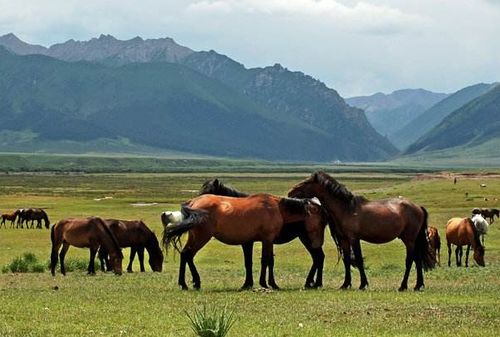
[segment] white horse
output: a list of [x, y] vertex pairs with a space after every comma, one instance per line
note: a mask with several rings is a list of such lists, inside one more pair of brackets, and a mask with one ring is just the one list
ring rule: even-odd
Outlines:
[[489, 224], [481, 214], [474, 214], [472, 218], [471, 219], [478, 232], [482, 239], [482, 243], [484, 247], [484, 235], [486, 235], [488, 231]]
[[184, 218], [181, 212], [182, 211], [166, 211], [161, 214], [161, 220], [164, 226], [167, 227], [172, 225], [176, 225], [180, 223], [181, 223]]

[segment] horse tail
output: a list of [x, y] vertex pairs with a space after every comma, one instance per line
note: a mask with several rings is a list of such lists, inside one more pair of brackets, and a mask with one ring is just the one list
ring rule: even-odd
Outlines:
[[121, 249], [121, 248], [116, 237], [112, 231], [111, 230], [109, 226], [107, 226], [105, 222], [100, 218], [95, 218], [100, 226], [102, 227], [110, 239], [114, 247], [118, 253], [118, 256], [123, 259], [123, 255]]
[[423, 222], [422, 224], [415, 243], [415, 253], [418, 258], [422, 261], [422, 265], [425, 271], [435, 268], [436, 260], [435, 251], [431, 247], [428, 237], [428, 214], [427, 210], [423, 207], [421, 207], [422, 212], [423, 210], [424, 216]]
[[331, 236], [337, 250], [337, 257], [338, 255], [337, 264], [338, 264], [343, 257], [343, 249], [342, 251], [339, 241], [340, 243], [340, 234], [335, 223], [331, 217], [326, 210], [322, 207], [324, 217], [326, 218], [330, 231]]
[[51, 231], [50, 235], [52, 247], [51, 252], [51, 272], [54, 277], [55, 275], [55, 268], [57, 264], [58, 260], [58, 253], [56, 250], [55, 228], [57, 224], [57, 223], [51, 227]]
[[162, 242], [164, 247], [166, 251], [172, 246], [176, 251], [180, 252], [181, 249], [180, 244], [180, 238], [183, 234], [187, 232], [193, 228], [202, 224], [207, 220], [208, 215], [207, 211], [203, 210], [199, 210], [193, 209], [186, 205], [182, 205], [181, 210], [183, 216], [183, 220], [178, 224], [167, 226], [164, 227], [162, 238]]

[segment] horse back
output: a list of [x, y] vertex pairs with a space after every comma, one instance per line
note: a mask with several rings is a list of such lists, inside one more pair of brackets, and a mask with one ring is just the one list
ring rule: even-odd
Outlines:
[[110, 219], [106, 219], [105, 223], [111, 230], [117, 239], [120, 247], [129, 247], [137, 245], [144, 245], [149, 239], [152, 233], [152, 231], [140, 220], [126, 220]]
[[60, 220], [57, 224], [54, 225], [54, 235], [56, 242], [66, 242], [69, 244], [80, 248], [93, 247], [97, 248], [101, 243], [102, 233], [102, 229], [99, 222], [103, 221], [99, 218], [92, 217], [88, 218], [72, 218]]
[[474, 233], [472, 220], [469, 218], [453, 218], [448, 221], [446, 228], [446, 239], [449, 244], [454, 244], [460, 246], [472, 244], [474, 237]]

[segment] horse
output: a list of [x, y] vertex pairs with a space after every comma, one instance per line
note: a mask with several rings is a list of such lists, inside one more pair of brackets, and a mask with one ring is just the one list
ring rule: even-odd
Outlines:
[[65, 275], [64, 259], [70, 245], [81, 248], [90, 248], [90, 259], [88, 269], [88, 274], [95, 274], [94, 258], [100, 246], [105, 247], [110, 256], [110, 262], [116, 275], [122, 275], [122, 264], [123, 256], [117, 240], [113, 233], [101, 218], [97, 217], [89, 217], [87, 218], [69, 218], [61, 220], [51, 227], [51, 240], [52, 244], [51, 257], [51, 273], [55, 277], [55, 270], [58, 260], [58, 254], [59, 250], [62, 246], [59, 256], [61, 267], [61, 273]]
[[485, 218], [489, 218], [490, 224], [491, 225], [494, 221], [495, 216], [497, 216], [497, 218], [500, 218], [500, 210], [493, 208], [484, 208], [480, 209], [480, 214]]
[[481, 244], [478, 231], [470, 218], [451, 218], [446, 225], [446, 237], [448, 249], [448, 266], [451, 267], [451, 243], [457, 246], [455, 253], [457, 266], [461, 266], [463, 253], [462, 246], [467, 244], [466, 259], [465, 266], [468, 267], [468, 260], [470, 248], [472, 246], [474, 253], [473, 257], [479, 266], [485, 266], [484, 259], [484, 248]]
[[[298, 237], [311, 256], [313, 262], [305, 283], [304, 288], [309, 289], [322, 287], [322, 277], [325, 254], [324, 253], [322, 247], [317, 248], [313, 248], [307, 234], [305, 223], [295, 223], [291, 225], [285, 224], [282, 230], [273, 243], [278, 244], [288, 243]], [[211, 194], [236, 197], [248, 197], [248, 194], [239, 191], [223, 184], [219, 179], [215, 178], [204, 183], [200, 191], [200, 195], [205, 194]], [[244, 256], [246, 275], [246, 279], [243, 288], [249, 288], [253, 287], [252, 268], [253, 242], [249, 242], [242, 245]], [[323, 225], [323, 230], [326, 226], [326, 221]], [[314, 278], [316, 275], [316, 281]]]
[[[226, 244], [233, 245], [248, 245], [249, 242], [262, 241], [261, 275], [258, 283], [265, 288], [270, 287], [274, 289], [279, 289], [274, 278], [274, 264], [273, 245], [285, 224], [304, 222], [309, 239], [313, 248], [318, 248], [322, 246], [324, 237], [323, 216], [321, 206], [309, 199], [296, 199], [279, 197], [268, 194], [257, 194], [246, 197], [237, 198], [210, 194], [204, 194], [190, 200], [181, 207], [184, 219], [180, 224], [165, 226], [163, 234], [163, 245], [167, 250], [171, 245], [180, 252], [179, 244], [180, 236], [188, 231], [188, 239], [181, 252], [178, 283], [182, 290], [188, 290], [185, 280], [185, 266], [189, 265], [193, 280], [193, 287], [199, 290], [201, 286], [201, 279], [194, 263], [194, 258], [197, 252], [207, 244], [212, 237]], [[268, 283], [265, 281], [268, 269]]]
[[441, 242], [438, 230], [434, 227], [430, 226], [428, 226], [428, 240], [432, 250], [435, 252], [436, 260], [437, 263], [440, 267], [440, 252]]
[[481, 214], [474, 214], [471, 219], [477, 231], [480, 236], [482, 241], [482, 245], [484, 246], [484, 236], [487, 234], [489, 225], [487, 221], [485, 219]]
[[2, 222], [1, 220], [0, 226], [0, 228], [3, 223], [4, 227], [5, 229], [6, 227], [6, 223], [5, 225], [6, 220], [12, 221], [11, 222], [11, 228], [15, 227], [14, 226], [15, 221], [18, 215], [18, 213], [19, 212], [15, 211], [12, 213], [5, 213], [1, 215]]
[[[127, 267], [127, 272], [133, 272], [132, 267], [136, 252], [138, 256], [140, 264], [140, 271], [145, 273], [144, 260], [144, 249], [148, 250], [149, 258], [149, 263], [153, 272], [161, 272], [164, 258], [156, 236], [146, 225], [142, 220], [128, 220], [104, 219], [105, 223], [111, 230], [115, 236], [121, 248], [127, 247], [131, 247], [131, 253], [129, 263]], [[108, 252], [104, 246], [101, 246], [98, 253], [101, 264], [101, 270], [104, 271], [104, 267], [106, 264], [109, 272], [110, 266], [108, 256]]]
[[41, 229], [42, 227], [42, 219], [44, 222], [44, 226], [48, 229], [50, 225], [49, 219], [47, 214], [43, 209], [37, 208], [32, 208], [25, 210], [24, 216], [25, 214], [26, 225], [29, 220], [31, 220], [31, 228], [34, 228], [34, 221], [37, 221], [36, 229]]
[[[329, 216], [329, 224], [332, 235], [338, 241], [345, 269], [345, 277], [341, 289], [351, 288], [351, 276], [350, 269], [351, 265], [357, 266], [360, 273], [361, 280], [359, 289], [366, 289], [368, 282], [364, 269], [360, 240], [378, 244], [389, 242], [396, 238], [400, 238], [406, 246], [406, 268], [399, 290], [403, 291], [407, 289], [408, 278], [413, 262], [415, 262], [417, 271], [417, 280], [414, 290], [420, 290], [424, 288], [424, 281], [422, 269], [427, 270], [435, 267], [435, 258], [427, 238], [427, 221], [428, 215], [426, 209], [404, 199], [398, 198], [376, 201], [368, 201], [365, 197], [353, 195], [346, 187], [324, 172], [315, 172], [308, 178], [292, 187], [287, 196], [299, 198], [312, 197], [318, 197]], [[354, 254], [355, 264], [351, 262], [351, 249]]]

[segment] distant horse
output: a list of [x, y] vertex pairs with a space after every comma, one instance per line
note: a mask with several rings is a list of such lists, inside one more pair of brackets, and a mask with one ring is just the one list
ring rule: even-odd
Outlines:
[[0, 224], [0, 229], [2, 224], [4, 225], [4, 228], [6, 228], [6, 226], [5, 221], [7, 220], [11, 221], [11, 228], [15, 227], [14, 226], [15, 221], [19, 212], [15, 211], [12, 213], [5, 213], [1, 215], [1, 218], [2, 220]]
[[[267, 288], [268, 284], [274, 289], [279, 289], [274, 278], [274, 262], [273, 245], [285, 224], [304, 222], [309, 239], [313, 248], [318, 248], [322, 246], [324, 237], [323, 214], [320, 206], [308, 199], [299, 199], [283, 198], [267, 194], [257, 194], [247, 197], [236, 198], [209, 194], [204, 194], [193, 199], [182, 205], [181, 210], [185, 219], [179, 224], [169, 226], [164, 228], [163, 241], [165, 248], [172, 246], [179, 250], [179, 238], [184, 232], [189, 232], [188, 240], [184, 246], [181, 253], [178, 283], [183, 290], [187, 289], [185, 278], [185, 268], [188, 263], [193, 279], [193, 285], [195, 289], [200, 289], [201, 281], [193, 260], [196, 253], [213, 237], [226, 244], [233, 245], [242, 245], [251, 242], [262, 241], [261, 273], [259, 282], [261, 286]], [[266, 279], [267, 269], [269, 271], [267, 284]]]
[[[313, 263], [306, 279], [304, 288], [317, 288], [322, 287], [322, 277], [324, 261], [325, 256], [322, 247], [317, 248], [313, 248], [307, 234], [305, 223], [301, 223], [285, 224], [281, 232], [274, 242], [274, 244], [282, 244], [287, 243], [298, 237], [311, 256]], [[211, 194], [236, 197], [246, 197], [249, 195], [236, 190], [223, 184], [219, 179], [215, 178], [204, 183], [200, 191], [200, 195], [205, 194]], [[252, 271], [253, 242], [249, 242], [242, 245], [244, 256], [246, 275], [246, 279], [243, 288], [251, 288], [253, 284]], [[326, 220], [323, 225], [326, 227]], [[313, 279], [316, 275], [316, 280]]]
[[474, 259], [480, 266], [484, 266], [484, 248], [481, 244], [478, 232], [470, 218], [451, 218], [446, 225], [446, 237], [448, 249], [448, 266], [451, 266], [451, 243], [457, 246], [455, 253], [457, 266], [461, 266], [463, 253], [462, 246], [467, 245], [466, 258], [465, 266], [468, 267], [468, 260], [470, 248], [472, 246], [474, 253]]
[[406, 246], [406, 269], [399, 291], [406, 290], [409, 275], [413, 262], [415, 262], [417, 271], [416, 291], [424, 288], [424, 281], [422, 269], [430, 269], [435, 267], [435, 258], [427, 238], [427, 210], [405, 199], [397, 198], [370, 202], [363, 197], [352, 194], [346, 187], [324, 172], [316, 172], [308, 178], [294, 186], [287, 194], [292, 197], [317, 197], [329, 215], [330, 230], [339, 242], [345, 269], [345, 279], [340, 289], [345, 289], [351, 287], [351, 258], [351, 248], [354, 254], [355, 264], [359, 270], [361, 278], [360, 289], [364, 289], [369, 285], [364, 269], [360, 240], [379, 244], [389, 242], [396, 238], [400, 238]]
[[435, 253], [437, 263], [440, 267], [440, 253], [441, 241], [437, 228], [430, 226], [428, 226], [428, 240], [431, 247]]
[[61, 267], [61, 273], [65, 275], [64, 259], [70, 245], [81, 248], [90, 248], [90, 259], [88, 269], [88, 274], [95, 274], [95, 266], [94, 264], [95, 256], [100, 246], [104, 247], [109, 252], [110, 258], [110, 262], [113, 267], [115, 274], [121, 275], [122, 271], [122, 264], [123, 256], [117, 240], [113, 233], [100, 217], [91, 217], [87, 218], [70, 218], [61, 220], [51, 227], [51, 233], [52, 248], [51, 255], [51, 272], [54, 277], [55, 270], [58, 260], [58, 253], [61, 246], [63, 246], [59, 255]]
[[18, 214], [18, 221], [17, 226], [23, 228], [23, 224], [25, 223], [27, 229], [30, 228], [29, 221], [31, 221], [31, 228], [34, 228], [34, 222], [37, 221], [36, 228], [41, 229], [42, 227], [42, 219], [44, 222], [44, 224], [47, 229], [49, 228], [50, 224], [47, 214], [43, 209], [37, 208], [27, 208], [25, 209], [21, 209], [17, 210]]
[[494, 221], [495, 216], [498, 218], [500, 218], [500, 210], [493, 208], [483, 208], [481, 209], [480, 210], [480, 214], [485, 218], [489, 218], [490, 224], [491, 225]]
[[[121, 248], [127, 247], [131, 247], [131, 253], [129, 263], [127, 267], [127, 272], [132, 272], [132, 265], [136, 252], [139, 258], [141, 272], [145, 272], [144, 261], [144, 249], [148, 250], [149, 258], [149, 263], [153, 271], [161, 273], [164, 257], [155, 234], [140, 220], [127, 220], [105, 219], [105, 223], [111, 230], [115, 236]], [[108, 252], [103, 245], [99, 250], [99, 257], [101, 264], [101, 268], [104, 272], [104, 266], [106, 265], [110, 271], [110, 268], [108, 257]]]
[[484, 236], [487, 234], [489, 225], [488, 223], [481, 214], [474, 214], [471, 219], [477, 231], [480, 236], [482, 241], [482, 245], [484, 246]]

